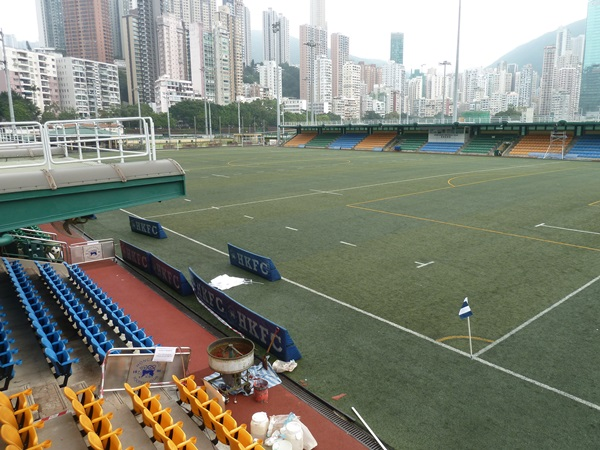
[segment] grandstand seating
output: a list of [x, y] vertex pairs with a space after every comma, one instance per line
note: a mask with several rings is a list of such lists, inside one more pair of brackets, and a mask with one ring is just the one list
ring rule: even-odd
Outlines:
[[395, 132], [374, 132], [356, 145], [354, 148], [356, 150], [382, 150], [399, 135]]
[[[562, 154], [563, 144], [560, 140], [551, 141], [551, 133], [533, 133], [522, 137], [510, 151], [508, 156], [533, 157], [541, 158], [547, 155], [550, 157], [557, 157]], [[564, 144], [566, 150], [567, 149], [573, 137], [567, 134], [567, 138]]]
[[283, 147], [304, 147], [308, 142], [314, 138], [318, 134], [315, 132], [307, 132], [298, 134], [285, 143]]
[[427, 143], [428, 138], [428, 134], [424, 133], [408, 133], [401, 135], [400, 140], [398, 144], [402, 151], [418, 151], [421, 147]]
[[422, 152], [429, 152], [451, 154], [456, 154], [463, 145], [463, 143], [449, 142], [428, 142], [419, 150]]
[[460, 153], [463, 154], [467, 154], [488, 155], [496, 149], [503, 140], [503, 136], [479, 135], [475, 135], [469, 142], [465, 144]]
[[332, 149], [353, 149], [356, 145], [367, 137], [367, 133], [348, 133], [341, 135], [327, 146]]
[[585, 135], [578, 138], [565, 157], [568, 159], [600, 159], [600, 135], [590, 134], [592, 135]]
[[[153, 340], [151, 336], [147, 336], [143, 328], [139, 328], [136, 321], [133, 321], [129, 315], [126, 315], [122, 308], [102, 291], [85, 273], [79, 266], [65, 263], [70, 279], [73, 283], [88, 300], [91, 305], [102, 317], [114, 331], [121, 335], [123, 340], [134, 347], [143, 348], [149, 348], [158, 346]], [[104, 333], [91, 326], [84, 331], [88, 340], [91, 341], [94, 348], [102, 362], [108, 350], [112, 348], [112, 342], [108, 341]], [[141, 350], [144, 352], [149, 350]]]
[[307, 148], [328, 148], [331, 143], [337, 139], [341, 135], [338, 133], [325, 133], [317, 135], [304, 146]]

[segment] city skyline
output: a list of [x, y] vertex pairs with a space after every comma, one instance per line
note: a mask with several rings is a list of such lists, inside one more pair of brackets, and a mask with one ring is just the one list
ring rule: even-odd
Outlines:
[[[350, 53], [358, 57], [385, 60], [389, 60], [390, 48], [390, 34], [396, 32], [405, 33], [404, 64], [409, 69], [418, 68], [422, 65], [433, 66], [444, 60], [455, 61], [458, 11], [458, 0], [425, 0], [417, 4], [384, 0], [369, 2], [369, 8], [348, 8], [347, 3], [340, 0], [326, 0], [327, 33], [339, 33], [350, 37]], [[502, 8], [494, 9], [491, 14], [490, 5], [476, 0], [462, 0], [460, 70], [488, 65], [512, 49], [541, 35], [586, 17], [588, 0], [574, 0], [569, 3], [569, 8], [561, 8], [558, 1], [551, 0], [544, 2], [542, 9], [539, 2], [510, 0], [502, 1]], [[28, 40], [34, 42], [39, 40], [34, 0], [22, 0], [17, 3], [7, 3], [3, 5], [0, 27], [6, 34], [14, 34], [20, 40]], [[251, 13], [251, 29], [262, 30], [262, 12], [271, 7], [290, 20], [290, 36], [299, 36], [299, 25], [308, 24], [310, 19], [310, 1], [292, 2], [275, 2], [271, 0], [244, 0]], [[343, 13], [335, 13], [341, 4]], [[391, 6], [396, 13], [389, 14]]]

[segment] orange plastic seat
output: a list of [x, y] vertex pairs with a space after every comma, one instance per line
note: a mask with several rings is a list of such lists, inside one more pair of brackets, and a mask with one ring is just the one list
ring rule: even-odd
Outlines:
[[125, 389], [132, 401], [133, 411], [134, 415], [140, 415], [144, 407], [147, 407], [154, 412], [161, 409], [160, 400], [160, 395], [152, 395], [149, 388], [149, 383], [133, 388], [128, 383], [124, 383]]
[[39, 406], [38, 404], [29, 405], [27, 399], [27, 395], [31, 395], [32, 391], [31, 389], [27, 389], [14, 394], [9, 396], [0, 391], [0, 405], [6, 406], [12, 410], [19, 424], [24, 424], [24, 419], [22, 416], [26, 411], [30, 411], [29, 412], [38, 410]]
[[187, 403], [185, 404], [190, 404], [189, 397], [191, 395], [195, 395], [195, 392], [192, 392], [196, 389], [202, 389], [197, 387], [190, 390], [190, 386], [196, 386], [193, 374], [185, 378], [180, 379], [175, 375], [173, 373], [172, 378], [178, 388], [179, 396], [178, 404]]
[[[18, 420], [13, 411], [13, 410], [3, 405], [0, 405], [0, 423], [7, 423], [13, 426], [18, 429], [22, 429], [25, 427], [30, 426], [34, 423], [34, 419], [33, 414], [30, 409], [24, 409]], [[35, 425], [40, 429], [43, 425], [43, 421], [41, 425]]]

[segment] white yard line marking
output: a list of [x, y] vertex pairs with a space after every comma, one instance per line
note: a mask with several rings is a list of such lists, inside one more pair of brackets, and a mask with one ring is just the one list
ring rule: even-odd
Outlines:
[[415, 264], [417, 264], [417, 269], [419, 269], [423, 267], [427, 266], [434, 263], [434, 261], [426, 262], [428, 263], [423, 263], [416, 261], [415, 260]]
[[218, 174], [210, 174], [214, 177], [230, 178], [229, 176]]
[[285, 228], [292, 231], [298, 231], [298, 229], [286, 226]]
[[348, 246], [357, 247], [357, 245], [343, 241], [340, 241], [340, 243]]
[[600, 280], [600, 276], [598, 276], [581, 287], [574, 291], [544, 310], [539, 313], [508, 333], [487, 346], [475, 354], [474, 356], [478, 356], [486, 352], [501, 342], [502, 342], [515, 334], [539, 318], [543, 316], [549, 312], [577, 294], [581, 292], [593, 284]]
[[[282, 277], [282, 280], [309, 292], [380, 322], [424, 340], [435, 345], [439, 346], [490, 367], [515, 377], [521, 380], [535, 385], [541, 388], [557, 394], [589, 407], [600, 411], [600, 406], [577, 397], [507, 369], [484, 360], [477, 356], [483, 352], [480, 352], [471, 358], [470, 354], [452, 347], [442, 342], [439, 342], [429, 337], [380, 317], [354, 306], [339, 300], [289, 279]], [[163, 228], [173, 234], [181, 237], [206, 248], [216, 252], [224, 256], [229, 257], [228, 253], [222, 251], [163, 226]], [[559, 302], [561, 303], [600, 279], [600, 275]], [[139, 218], [143, 218], [125, 210], [121, 209], [125, 213]], [[505, 337], [493, 342], [495, 344], [507, 337]], [[512, 334], [518, 330], [517, 328]]]
[[314, 189], [310, 189], [311, 192], [334, 195], [343, 196], [343, 194], [337, 192], [318, 190]]
[[[481, 170], [435, 175], [431, 176], [385, 182], [337, 189], [326, 191], [329, 193], [368, 188], [418, 181], [437, 178], [472, 174], [475, 173], [483, 173], [493, 171], [521, 168], [527, 168], [532, 166], [523, 166], [505, 167]], [[279, 201], [300, 198], [308, 196], [319, 195], [318, 191], [307, 193], [294, 195], [246, 202], [226, 205], [221, 205], [220, 208], [227, 208]], [[153, 215], [146, 217], [149, 219], [199, 212], [203, 212], [214, 208], [202, 208], [198, 209], [157, 215]], [[535, 167], [539, 167], [554, 163], [552, 161]]]
[[544, 223], [542, 223], [535, 226], [536, 227], [541, 227], [550, 228], [568, 231], [583, 233], [589, 234], [600, 235], [600, 232], [595, 232], [583, 230], [573, 229], [560, 227], [556, 226], [547, 225]]
[[244, 215], [244, 217], [250, 219], [254, 219], [254, 217], [246, 215]]

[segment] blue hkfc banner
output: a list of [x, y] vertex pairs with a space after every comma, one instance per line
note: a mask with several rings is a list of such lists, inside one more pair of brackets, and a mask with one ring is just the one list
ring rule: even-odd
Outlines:
[[143, 234], [159, 239], [168, 238], [160, 223], [155, 221], [152, 221], [131, 216], [129, 216], [130, 226], [132, 231], [138, 233]]
[[215, 314], [230, 326], [266, 349], [275, 335], [271, 351], [279, 360], [287, 361], [300, 359], [301, 355], [286, 329], [266, 319], [240, 304], [221, 291], [211, 286], [203, 280], [190, 269], [192, 288], [199, 302]]
[[255, 254], [228, 243], [228, 251], [231, 264], [246, 270], [262, 277], [270, 281], [276, 281], [281, 279], [281, 276], [271, 259], [266, 257]]
[[180, 294], [183, 295], [191, 295], [193, 291], [190, 284], [180, 270], [174, 268], [158, 258], [155, 255], [151, 254], [151, 264], [154, 275]]
[[123, 259], [128, 262], [139, 268], [149, 274], [153, 274], [151, 260], [152, 256], [150, 252], [143, 250], [124, 241], [120, 239], [120, 246]]

